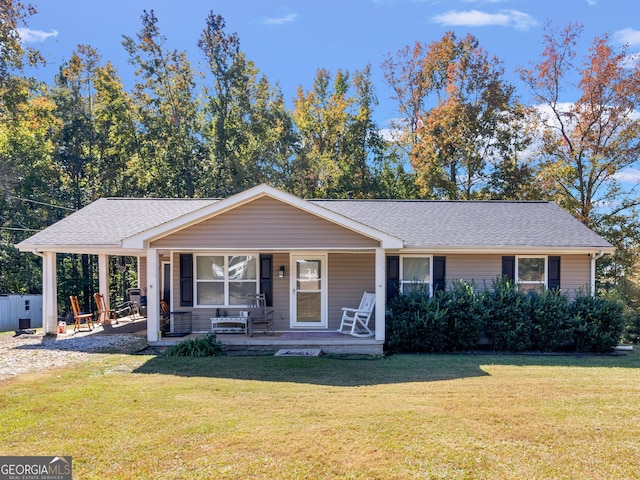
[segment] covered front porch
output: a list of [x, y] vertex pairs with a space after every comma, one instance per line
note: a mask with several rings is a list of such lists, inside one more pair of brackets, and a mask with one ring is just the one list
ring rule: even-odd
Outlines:
[[[274, 353], [279, 350], [293, 349], [297, 350], [310, 349], [318, 349], [325, 354], [350, 354], [379, 355], [383, 353], [384, 342], [371, 337], [360, 338], [335, 332], [277, 332], [272, 335], [266, 335], [260, 332], [251, 337], [244, 334], [234, 333], [217, 333], [217, 340], [223, 344], [227, 352], [240, 354], [245, 353]], [[94, 330], [78, 332], [74, 335], [104, 335], [135, 334], [147, 339], [147, 317], [124, 317], [116, 324], [98, 326]], [[152, 343], [153, 346], [168, 347], [184, 340], [202, 337], [208, 333], [191, 333], [180, 337], [162, 337], [157, 341]]]
[[[35, 253], [43, 257], [43, 325], [46, 333], [55, 333], [60, 302], [67, 302], [67, 298], [58, 298], [56, 279], [56, 253], [97, 255], [99, 292], [108, 303], [110, 296], [109, 256], [137, 256], [137, 286], [146, 302], [147, 339], [150, 345], [163, 345], [176, 339], [166, 337], [165, 333], [208, 334], [220, 319], [246, 316], [249, 295], [264, 294], [273, 316], [273, 336], [238, 337], [222, 333], [219, 340], [231, 346], [324, 345], [331, 350], [336, 346], [354, 348], [369, 345], [380, 354], [385, 340], [385, 318], [387, 285], [386, 266], [388, 257], [402, 248], [403, 242], [396, 237], [281, 191], [262, 185], [222, 200], [168, 199], [101, 199], [18, 245], [21, 250]], [[338, 334], [343, 308], [357, 308], [365, 292], [374, 295], [375, 305], [363, 338]], [[92, 235], [80, 237], [67, 225], [94, 224], [97, 217], [104, 225]], [[175, 331], [176, 323], [188, 324], [180, 333]], [[164, 325], [168, 314], [169, 329]]]

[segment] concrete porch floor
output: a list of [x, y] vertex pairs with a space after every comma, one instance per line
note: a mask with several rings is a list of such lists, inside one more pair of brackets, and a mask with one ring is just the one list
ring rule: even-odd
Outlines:
[[[277, 332], [273, 335], [255, 334], [251, 337], [241, 334], [219, 333], [216, 338], [230, 351], [276, 351], [282, 349], [321, 349], [322, 353], [339, 354], [355, 354], [378, 355], [383, 353], [383, 342], [377, 341], [373, 338], [359, 338], [334, 332], [297, 332]], [[207, 334], [201, 333], [177, 338], [173, 337], [165, 338], [153, 345], [170, 345], [184, 339], [201, 337]]]
[[[336, 354], [352, 354], [379, 355], [383, 353], [384, 342], [378, 341], [371, 337], [362, 338], [343, 334], [333, 331], [308, 332], [304, 331], [286, 331], [268, 335], [256, 331], [252, 337], [238, 333], [218, 333], [217, 338], [230, 352], [275, 351], [282, 349], [321, 349], [323, 353]], [[146, 318], [133, 318], [125, 317], [120, 319], [118, 324], [98, 326], [91, 333], [99, 335], [120, 334], [133, 334], [147, 337]], [[163, 337], [159, 342], [150, 342], [150, 346], [170, 346], [187, 339], [197, 338], [205, 336], [207, 332], [202, 333], [193, 333], [180, 337]]]

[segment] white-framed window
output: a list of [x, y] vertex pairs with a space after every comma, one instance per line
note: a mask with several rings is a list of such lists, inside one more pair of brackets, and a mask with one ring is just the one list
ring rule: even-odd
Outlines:
[[517, 256], [515, 268], [515, 280], [519, 287], [526, 291], [534, 290], [540, 291], [547, 286], [547, 256]]
[[400, 292], [406, 294], [416, 288], [424, 288], [428, 290], [431, 295], [432, 291], [432, 256], [421, 256], [414, 255], [410, 256], [401, 256], [400, 261]]
[[257, 269], [258, 261], [258, 254], [196, 254], [194, 263], [195, 275], [195, 306], [246, 306], [246, 296], [251, 293], [258, 293], [258, 274]]

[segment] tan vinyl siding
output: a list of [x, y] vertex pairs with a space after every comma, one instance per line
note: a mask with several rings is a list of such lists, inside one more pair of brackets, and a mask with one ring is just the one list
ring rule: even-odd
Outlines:
[[[341, 307], [357, 308], [364, 292], [375, 293], [375, 255], [367, 253], [334, 253], [329, 255], [328, 264], [329, 269], [328, 276], [328, 293], [329, 297], [328, 314], [328, 330], [335, 330], [339, 327], [342, 314]], [[373, 316], [369, 327], [373, 329]]]
[[[492, 287], [493, 281], [502, 275], [502, 255], [446, 255], [446, 277], [447, 283], [462, 280], [475, 283], [476, 287], [480, 289]], [[590, 282], [590, 256], [585, 255], [561, 255], [561, 291], [571, 296], [575, 295], [579, 291], [587, 292]]]
[[[273, 270], [272, 274], [273, 282], [273, 297], [274, 327], [275, 331], [290, 330], [290, 282], [291, 268], [289, 262], [289, 253], [273, 253]], [[279, 278], [277, 273], [280, 266], [285, 266], [285, 274], [283, 278]]]
[[147, 287], [147, 257], [139, 257], [138, 262], [138, 287], [141, 291], [141, 295], [145, 295]]
[[461, 280], [470, 283], [474, 283], [478, 289], [482, 289], [486, 287], [491, 288], [495, 279], [499, 278], [502, 274], [502, 255], [446, 255], [446, 278], [447, 284]]
[[571, 297], [580, 292], [589, 293], [591, 278], [591, 259], [589, 255], [584, 254], [582, 255], [565, 255], [561, 256], [561, 291]]
[[263, 197], [167, 236], [152, 242], [152, 248], [171, 248], [175, 249], [196, 248], [200, 249], [211, 248], [235, 248], [263, 250], [267, 249], [300, 248], [337, 248], [376, 247], [379, 242], [289, 205], [268, 197]]
[[173, 253], [171, 260], [172, 269], [171, 288], [171, 297], [170, 301], [171, 309], [188, 309], [190, 308], [181, 307], [180, 304], [180, 253]]

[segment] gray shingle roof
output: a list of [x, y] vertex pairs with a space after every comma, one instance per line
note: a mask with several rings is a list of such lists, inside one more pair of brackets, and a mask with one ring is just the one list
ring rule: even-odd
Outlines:
[[[513, 202], [389, 200], [309, 200], [315, 205], [402, 240], [406, 248], [433, 248], [442, 247], [454, 249], [503, 247], [560, 248], [611, 248], [610, 244], [554, 203], [548, 202]], [[24, 248], [53, 247], [89, 247], [93, 249], [112, 246], [117, 248], [124, 239], [161, 225], [182, 216], [210, 206], [220, 200], [210, 199], [140, 199], [106, 198], [98, 200], [18, 244]]]
[[206, 199], [144, 199], [122, 198], [102, 198], [73, 213], [62, 220], [30, 237], [21, 243], [36, 247], [49, 245], [58, 246], [118, 246], [123, 239], [149, 229], [163, 224], [180, 216], [210, 205], [218, 200]]
[[580, 247], [611, 248], [610, 244], [553, 202], [483, 201], [359, 200], [313, 200], [314, 204], [400, 238], [404, 241], [405, 247], [452, 247], [456, 248], [491, 247], [541, 247], [564, 248]]

